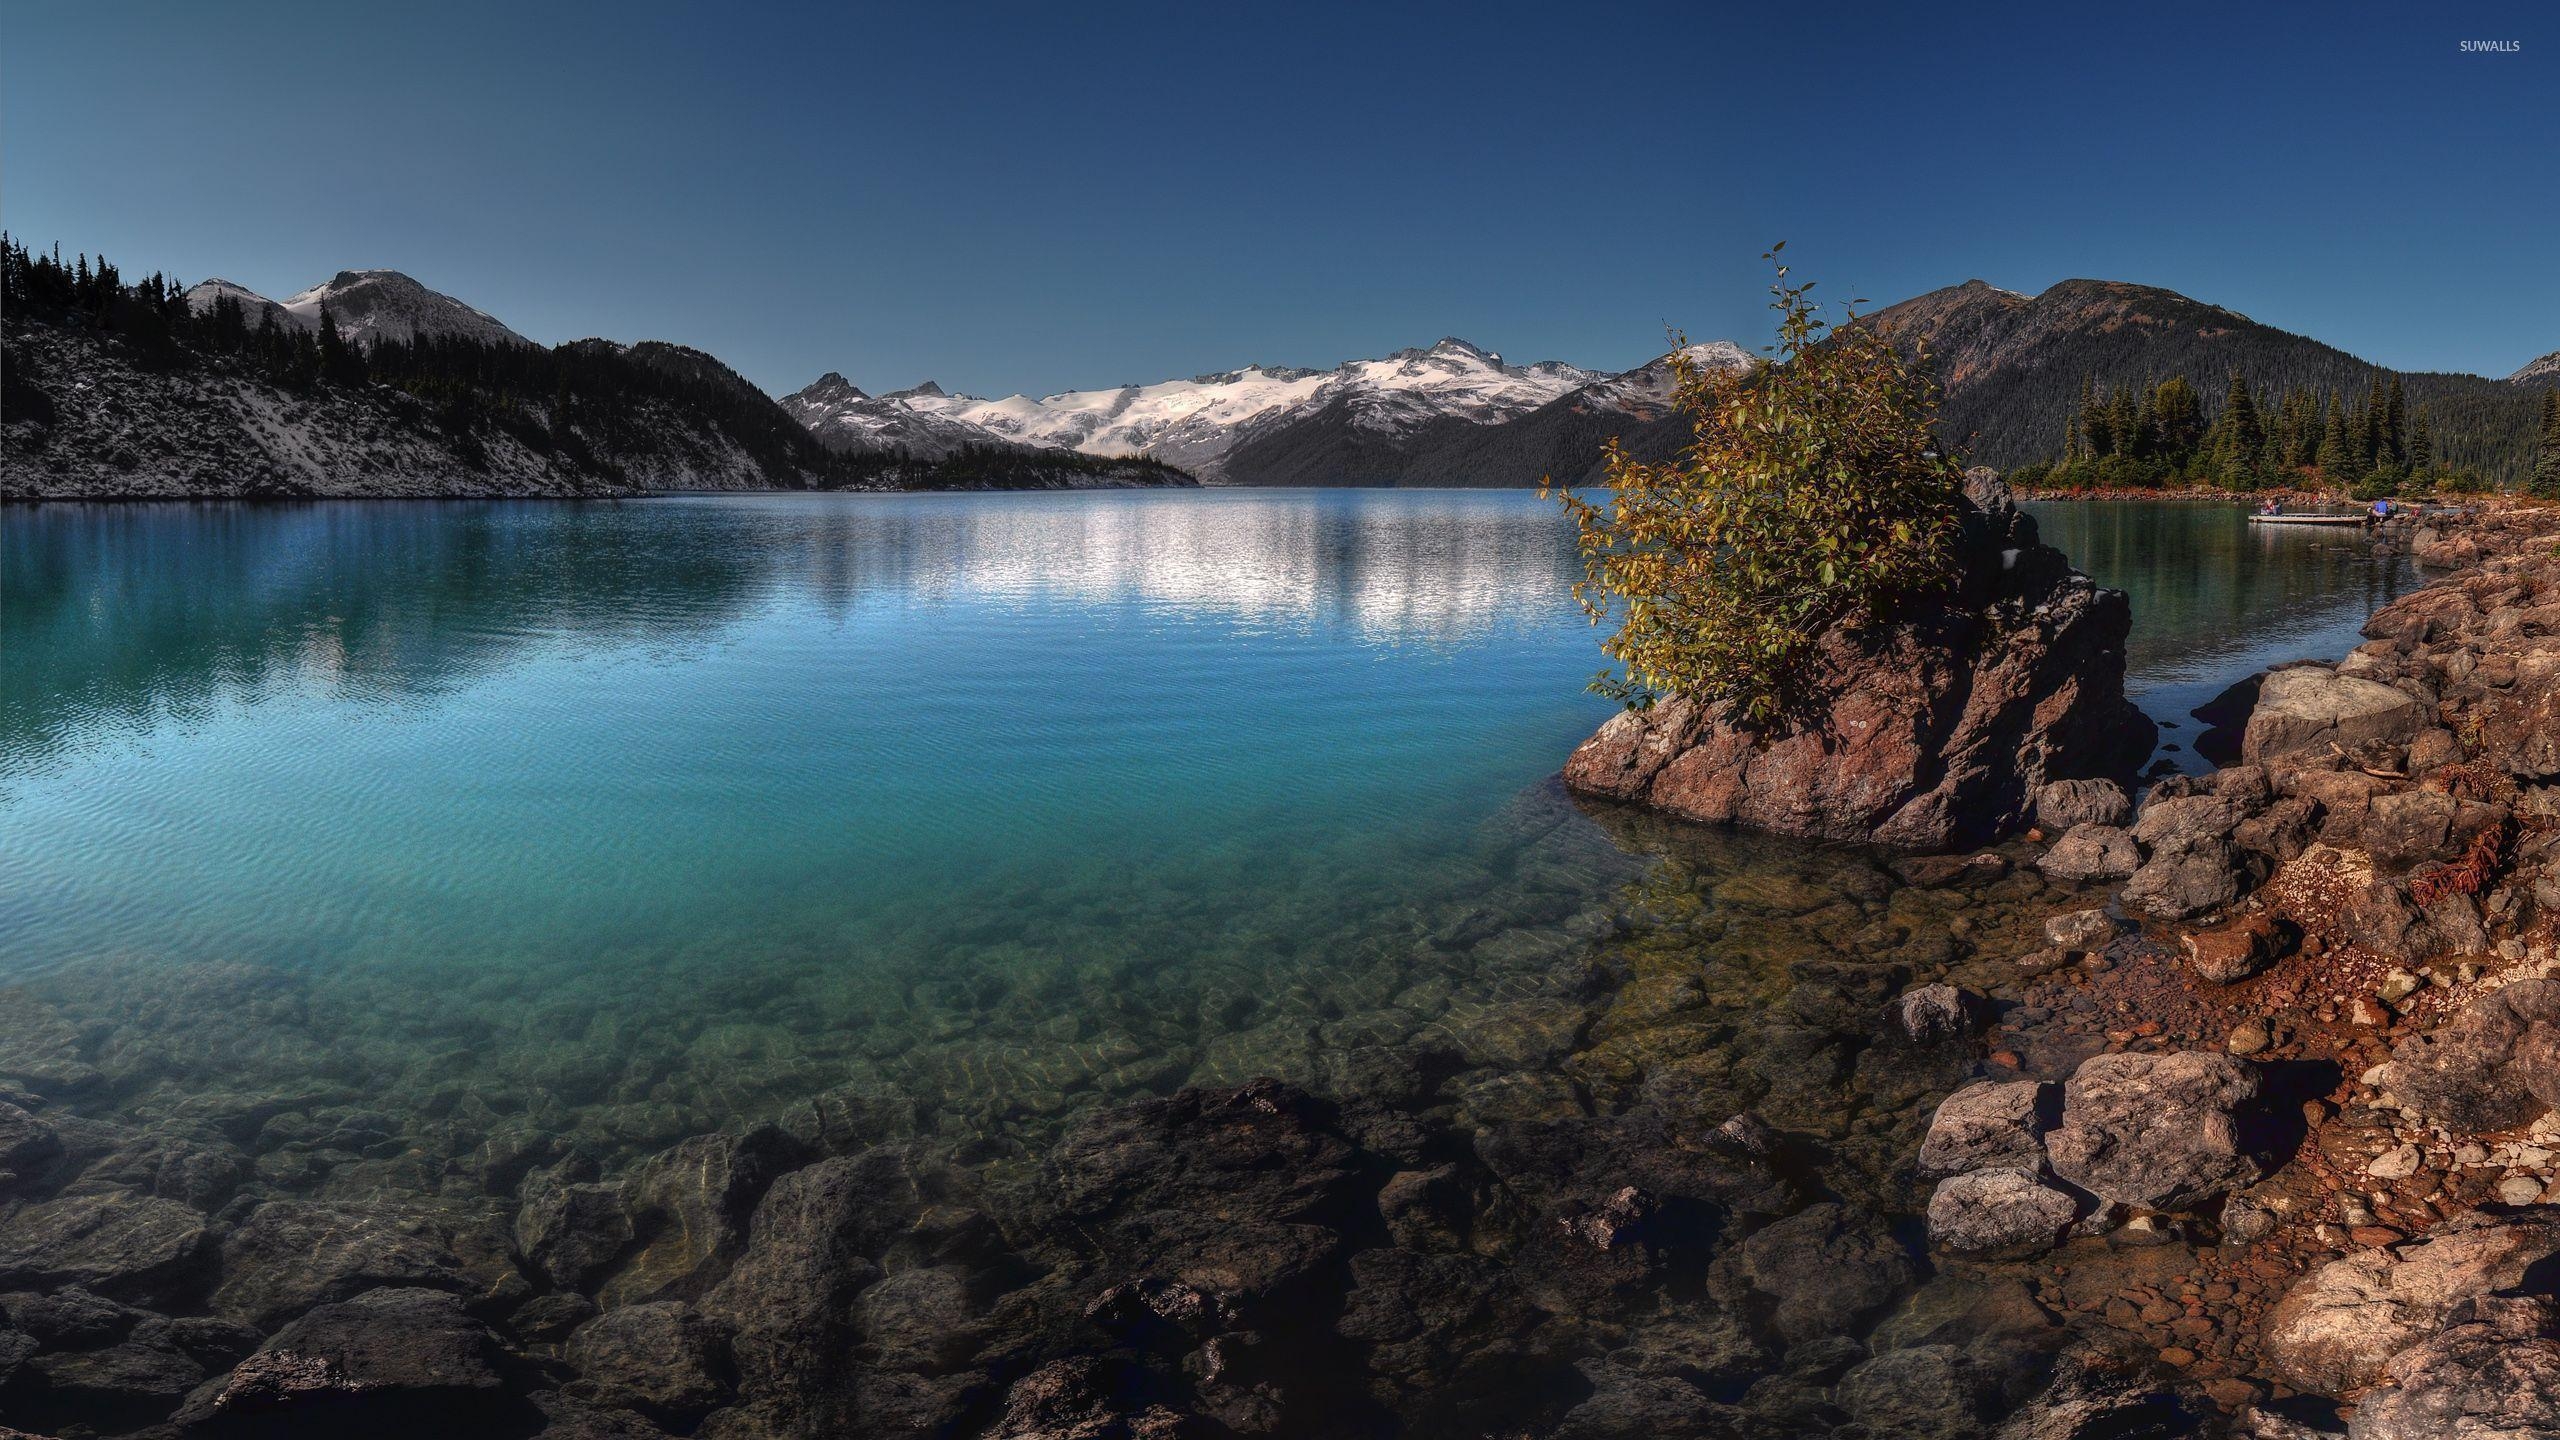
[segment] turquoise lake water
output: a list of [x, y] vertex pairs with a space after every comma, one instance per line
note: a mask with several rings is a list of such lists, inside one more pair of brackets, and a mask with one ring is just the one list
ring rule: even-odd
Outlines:
[[689, 499], [629, 503], [83, 507], [8, 516], [5, 712], [0, 712], [0, 937], [20, 967], [118, 952], [297, 964], [619, 963], [868, 944], [930, 948], [940, 931], [1029, 925], [1025, 907], [1107, 906], [1131, 892], [1287, 891], [1316, 865], [1376, 871], [1388, 893], [1399, 857], [1429, 857], [1555, 764], [1607, 709], [1576, 689], [1596, 658], [1569, 605], [1565, 531], [1530, 496], [1335, 492]]
[[[1314, 1073], [1363, 1041], [1409, 1046], [1436, 1027], [1534, 1077], [1584, 1032], [1567, 970], [1673, 842], [1583, 816], [1548, 782], [1609, 706], [1580, 690], [1600, 658], [1571, 597], [1571, 538], [1553, 507], [1526, 493], [1338, 490], [954, 496], [771, 496], [562, 503], [40, 506], [0, 514], [0, 980], [26, 983], [78, 1024], [164, 1026], [133, 1007], [175, 976], [267, 1026], [119, 1084], [284, 1086], [309, 1067], [424, 1094], [460, 1075], [594, 1107], [631, 1143], [680, 1135], [847, 1081], [1041, 1112], [1177, 1083]], [[2271, 659], [2339, 654], [2406, 573], [2350, 538], [2251, 535], [2230, 507], [2044, 506], [2050, 536], [2135, 599], [2134, 690], [2168, 718]], [[1677, 842], [1687, 913], [1717, 914], [1758, 966], [1797, 942], [1857, 953], [1859, 926], [1910, 919], [1873, 863], [1776, 841], [1694, 834]], [[291, 1005], [237, 994], [289, 981]]]

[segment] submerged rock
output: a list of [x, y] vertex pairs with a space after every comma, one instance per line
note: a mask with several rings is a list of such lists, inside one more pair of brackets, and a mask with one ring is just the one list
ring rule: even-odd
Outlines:
[[2059, 1244], [2082, 1213], [2081, 1201], [2026, 1168], [2005, 1167], [1970, 1171], [1940, 1182], [1928, 1203], [1927, 1222], [1932, 1243], [1948, 1251], [1991, 1258], [2033, 1255]]
[[1138, 1395], [1134, 1366], [1115, 1359], [1077, 1358], [1052, 1362], [1015, 1383], [1006, 1398], [1003, 1414], [991, 1434], [994, 1440], [1170, 1440], [1190, 1440], [1213, 1433], [1198, 1417], [1189, 1416]]
[[580, 1372], [579, 1392], [606, 1402], [638, 1407], [654, 1414], [689, 1421], [723, 1402], [729, 1396], [727, 1333], [687, 1307], [674, 1302], [654, 1302], [614, 1308], [578, 1331], [568, 1342], [567, 1356]]
[[1843, 1375], [1834, 1390], [1837, 1403], [1867, 1434], [1924, 1437], [1979, 1434], [1988, 1421], [2005, 1409], [1999, 1375], [1988, 1372], [1956, 1345], [1941, 1343], [1888, 1351], [1866, 1360]]
[[377, 1287], [411, 1287], [461, 1291], [471, 1286], [461, 1266], [432, 1225], [402, 1215], [280, 1200], [262, 1204], [234, 1229], [221, 1248], [221, 1279], [210, 1298], [215, 1311], [264, 1328], [278, 1327], [320, 1303], [348, 1300]]
[[317, 1308], [275, 1335], [259, 1352], [195, 1392], [173, 1418], [177, 1430], [189, 1436], [276, 1436], [505, 1434], [529, 1431], [534, 1417], [527, 1402], [509, 1393], [508, 1361], [493, 1335], [464, 1311], [458, 1297], [439, 1291], [392, 1287]]
[[1921, 1273], [1913, 1257], [1881, 1218], [1826, 1201], [1760, 1229], [1718, 1265], [1764, 1301], [1770, 1329], [1788, 1344], [1853, 1333], [1911, 1288]]
[[14, 1396], [7, 1413], [23, 1422], [67, 1429], [75, 1425], [119, 1432], [161, 1419], [206, 1377], [205, 1367], [176, 1343], [165, 1320], [127, 1341], [91, 1350], [59, 1351], [35, 1357], [25, 1369], [42, 1382], [42, 1396]]
[[62, 1150], [60, 1140], [51, 1126], [18, 1105], [0, 1102], [0, 1194], [4, 1194], [23, 1177], [58, 1156]]
[[2184, 1440], [2216, 1432], [2212, 1402], [2191, 1383], [2163, 1384], [2144, 1367], [2129, 1366], [2119, 1357], [2090, 1350], [2064, 1353], [2046, 1391], [2011, 1415], [1994, 1433], [1994, 1440]]
[[634, 1253], [602, 1288], [601, 1297], [608, 1305], [660, 1299], [696, 1299], [723, 1278], [745, 1246], [749, 1216], [772, 1182], [804, 1157], [798, 1143], [777, 1129], [763, 1128], [738, 1136], [719, 1134], [692, 1137], [641, 1163], [624, 1185], [623, 1203], [637, 1241]]
[[2055, 948], [2078, 953], [2094, 953], [2104, 951], [2120, 931], [2119, 924], [2102, 909], [2092, 907], [2049, 916], [2043, 925], [2046, 938]]
[[148, 1304], [184, 1295], [200, 1283], [211, 1244], [204, 1216], [174, 1201], [114, 1192], [70, 1195], [17, 1210], [0, 1221], [0, 1288], [41, 1290], [77, 1285], [99, 1294]]
[[1928, 850], [1989, 843], [2023, 826], [2053, 780], [2124, 778], [2150, 752], [2156, 728], [2122, 693], [2129, 611], [2123, 594], [2098, 587], [2037, 536], [2034, 521], [1998, 498], [1986, 510], [1968, 507], [1964, 522], [1963, 583], [1949, 598], [1915, 603], [1867, 630], [1824, 635], [1818, 662], [1822, 692], [1836, 697], [1818, 721], [1784, 733], [1762, 735], [1738, 726], [1727, 709], [1678, 697], [1612, 718], [1572, 754], [1563, 778], [1579, 794], [1639, 802], [1682, 819]]
[[850, 1428], [843, 1359], [853, 1340], [850, 1318], [854, 1298], [884, 1273], [872, 1258], [913, 1217], [917, 1204], [911, 1172], [895, 1149], [881, 1148], [854, 1156], [827, 1159], [777, 1179], [754, 1210], [745, 1251], [727, 1277], [703, 1300], [702, 1312], [734, 1329], [733, 1347], [740, 1387], [754, 1391], [762, 1402], [805, 1416], [813, 1428]]
[[558, 1288], [584, 1291], [631, 1244], [633, 1229], [618, 1186], [593, 1183], [562, 1183], [548, 1174], [537, 1173], [526, 1184], [525, 1197], [514, 1222], [514, 1239], [522, 1255]]

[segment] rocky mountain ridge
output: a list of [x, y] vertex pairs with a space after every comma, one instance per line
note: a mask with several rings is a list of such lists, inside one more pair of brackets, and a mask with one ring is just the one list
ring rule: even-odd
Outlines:
[[[1639, 459], [1665, 460], [1686, 443], [1686, 426], [1668, 414], [1670, 356], [1616, 374], [1550, 361], [1515, 366], [1494, 352], [1453, 337], [1326, 370], [1256, 365], [1179, 380], [993, 399], [953, 393], [932, 382], [873, 396], [832, 371], [777, 404], [826, 451], [876, 464], [936, 463], [991, 449], [1154, 460], [1221, 484], [1527, 486], [1595, 479], [1602, 446], [1614, 438]], [[2032, 296], [1975, 280], [1912, 298], [1866, 317], [1934, 355], [1944, 390], [1942, 430], [1973, 461], [2004, 468], [2051, 458], [2085, 381], [2105, 387], [2180, 373], [2210, 377], [2240, 372], [2259, 385], [2301, 384], [2355, 394], [2386, 371], [2336, 349], [2161, 288], [2109, 281], [2068, 279]], [[280, 302], [219, 278], [189, 288], [185, 303], [200, 315], [227, 298], [249, 326], [309, 332], [325, 304], [342, 337], [359, 345], [429, 336], [531, 345], [494, 317], [393, 270], [351, 270]], [[2497, 481], [2515, 480], [2530, 463], [2539, 391], [2560, 382], [2560, 351], [2499, 380], [2469, 375], [2403, 375], [2411, 402], [2431, 414], [2440, 460]], [[1739, 369], [1755, 362], [1741, 347], [1721, 341], [1687, 347], [1698, 363]], [[545, 484], [521, 473], [500, 489]]]
[[881, 446], [840, 454], [819, 443], [793, 415], [713, 356], [678, 344], [590, 339], [544, 349], [479, 311], [393, 271], [350, 271], [280, 304], [222, 279], [179, 290], [155, 276], [129, 286], [105, 260], [72, 268], [13, 243], [6, 254], [5, 403], [0, 403], [0, 498], [567, 496], [688, 490], [1089, 488], [1192, 483], [1164, 465], [1008, 444], [974, 444], [927, 456]]
[[2356, 398], [2374, 382], [2399, 375], [2411, 406], [2425, 408], [2433, 423], [2439, 461], [2501, 482], [2519, 479], [2530, 462], [2539, 389], [2560, 382], [2560, 366], [2538, 361], [2503, 381], [2475, 375], [2391, 371], [2336, 348], [2160, 287], [2092, 279], [2063, 280], [2032, 296], [1974, 280], [1923, 294], [1863, 317], [1915, 351], [1926, 347], [1942, 385], [1941, 432], [1974, 462], [2004, 469], [2055, 458], [2085, 383], [2104, 391], [2185, 375], [2205, 396], [2209, 410], [2217, 411], [2224, 386], [2235, 372], [2263, 391], [2297, 387]]
[[[1402, 349], [1377, 359], [1348, 361], [1328, 371], [1256, 365], [1184, 379], [1032, 397], [1017, 394], [999, 399], [950, 394], [932, 382], [880, 397], [867, 396], [832, 372], [784, 402], [825, 440], [837, 445], [906, 444], [928, 454], [930, 449], [991, 441], [1056, 445], [1098, 455], [1143, 455], [1183, 466], [1216, 483], [1270, 483], [1251, 467], [1237, 472], [1227, 458], [1240, 447], [1307, 427], [1344, 431], [1393, 449], [1442, 424], [1496, 427], [1594, 385], [1616, 385], [1633, 395], [1651, 383], [1550, 361], [1521, 366], [1460, 338], [1445, 337], [1431, 346]], [[1696, 347], [1722, 360], [1727, 347]], [[1615, 403], [1620, 391], [1601, 391]]]
[[461, 337], [489, 343], [533, 345], [529, 340], [482, 311], [393, 269], [343, 270], [331, 279], [277, 302], [228, 280], [208, 279], [183, 292], [190, 307], [201, 314], [226, 297], [240, 304], [251, 328], [272, 317], [280, 326], [315, 328], [325, 307], [344, 339], [365, 344], [385, 337], [407, 341], [424, 336]]

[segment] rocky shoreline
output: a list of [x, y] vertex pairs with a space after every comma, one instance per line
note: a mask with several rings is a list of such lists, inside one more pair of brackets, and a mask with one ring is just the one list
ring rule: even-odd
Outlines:
[[2539, 977], [2549, 969], [2552, 640], [2556, 529], [2501, 515], [2419, 538], [2420, 553], [2482, 562], [2378, 614], [2373, 646], [2253, 697], [2248, 762], [2147, 794], [2077, 779], [2033, 795], [2038, 837], [1979, 854], [1918, 857], [1727, 836], [1540, 792], [1508, 816], [1501, 885], [1459, 884], [1359, 971], [1168, 980], [1115, 964], [1010, 983], [953, 962], [904, 984], [924, 1023], [876, 1037], [829, 1010], [750, 1027], [773, 1002], [697, 986], [698, 1031], [630, 1031], [601, 1009], [576, 1034], [490, 1063], [505, 1035], [353, 999], [315, 978], [255, 967], [100, 964], [0, 991], [0, 1425], [47, 1436], [465, 1434], [582, 1440], [895, 1434], [1048, 1437], [1298, 1435], [2164, 1437], [2436, 1434], [2462, 1412], [2532, 1435], [2554, 1348], [2541, 1302], [2560, 1246], [2545, 1112]]
[[[2560, 917], [2560, 512], [2510, 511], [2414, 536], [2421, 563], [2469, 566], [2375, 614], [2367, 643], [2339, 664], [2288, 666], [2247, 684], [2224, 708], [2245, 719], [2237, 762], [2208, 777], [2163, 780], [2133, 807], [2060, 805], [2041, 867], [2072, 879], [2123, 882], [2113, 905], [2055, 918], [2046, 948], [2018, 960], [2037, 980], [1994, 1043], [1991, 1076], [1948, 1098], [1920, 1157], [1942, 1179], [1930, 1203], [1931, 1235], [1943, 1253], [2042, 1260], [2041, 1300], [2152, 1343], [2162, 1367], [2204, 1382], [2247, 1433], [2270, 1437], [2560, 1434]], [[2076, 1234], [2143, 1243], [2173, 1233], [2212, 1243], [2169, 1281], [2106, 1294], [2076, 1289], [2050, 1252]]]

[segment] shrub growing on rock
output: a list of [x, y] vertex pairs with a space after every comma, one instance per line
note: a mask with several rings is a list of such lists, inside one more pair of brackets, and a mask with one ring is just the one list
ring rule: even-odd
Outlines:
[[1737, 717], [1760, 727], [1784, 724], [1815, 708], [1814, 659], [1823, 632], [1883, 615], [1898, 601], [1949, 588], [1955, 581], [1964, 475], [1934, 439], [1935, 387], [1922, 365], [1907, 359], [1874, 327], [1850, 323], [1835, 329], [1819, 318], [1810, 283], [1790, 283], [1780, 263], [1772, 308], [1779, 312], [1777, 359], [1744, 373], [1702, 369], [1675, 352], [1675, 405], [1692, 420], [1694, 441], [1670, 462], [1642, 463], [1611, 442], [1605, 454], [1606, 501], [1557, 492], [1576, 526], [1585, 575], [1575, 591], [1596, 626], [1615, 615], [1620, 627], [1602, 646], [1619, 668], [1596, 677], [1593, 689], [1641, 708], [1668, 693], [1731, 704]]

